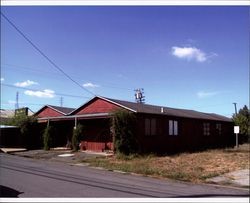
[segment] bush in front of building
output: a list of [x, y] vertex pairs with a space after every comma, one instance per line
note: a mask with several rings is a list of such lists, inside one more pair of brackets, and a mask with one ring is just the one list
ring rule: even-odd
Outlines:
[[115, 151], [119, 153], [127, 155], [137, 153], [138, 147], [137, 142], [135, 138], [135, 125], [136, 119], [135, 115], [125, 110], [118, 110], [113, 113], [112, 130], [113, 130], [114, 138]]
[[72, 150], [74, 151], [78, 151], [79, 149], [79, 143], [81, 139], [84, 127], [82, 126], [84, 125], [79, 124], [73, 129], [72, 142]]
[[44, 150], [50, 150], [50, 149], [52, 146], [52, 141], [53, 131], [53, 127], [51, 126], [47, 126], [44, 131], [43, 136], [43, 140], [44, 148], [43, 146]]
[[244, 105], [244, 107], [240, 109], [237, 115], [235, 114], [234, 113], [233, 118], [234, 124], [240, 127], [240, 135], [242, 142], [246, 142], [250, 143], [250, 111], [246, 105]]
[[15, 116], [5, 123], [7, 125], [16, 126], [20, 128], [21, 138], [22, 146], [27, 148], [28, 149], [32, 149], [36, 147], [37, 143], [37, 139], [36, 134], [37, 136], [38, 127], [37, 118], [32, 116], [22, 115], [17, 115]]

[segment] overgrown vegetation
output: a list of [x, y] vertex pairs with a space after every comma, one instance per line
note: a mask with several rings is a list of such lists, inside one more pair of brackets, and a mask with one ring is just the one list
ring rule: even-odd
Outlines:
[[246, 141], [250, 142], [250, 112], [247, 106], [245, 105], [244, 107], [240, 109], [238, 114], [236, 116], [234, 113], [233, 118], [235, 125], [241, 126], [240, 127], [240, 133], [242, 137], [243, 135], [243, 140], [241, 141], [246, 142]]
[[32, 116], [20, 115], [16, 115], [8, 121], [4, 123], [5, 125], [18, 126], [20, 129], [20, 131], [22, 139], [22, 145], [28, 149], [30, 149], [34, 148], [36, 143], [35, 144], [37, 129], [38, 129], [37, 118]]
[[215, 150], [210, 150], [202, 152], [190, 153], [183, 153], [175, 155], [167, 156], [163, 156], [159, 157], [152, 154], [147, 156], [133, 155], [127, 155], [129, 156], [121, 155], [116, 155], [112, 157], [96, 158], [85, 160], [87, 162], [92, 166], [103, 167], [112, 170], [120, 170], [126, 172], [130, 172], [150, 176], [162, 178], [168, 178], [178, 180], [196, 182], [194, 183], [205, 182], [207, 178], [209, 178], [229, 172], [240, 169], [249, 169], [249, 144], [240, 145], [240, 148], [236, 150], [232, 148]]
[[82, 138], [84, 129], [83, 125], [79, 124], [76, 126], [77, 127], [73, 129], [72, 141], [72, 145], [73, 151], [78, 151], [79, 149], [79, 143]]
[[118, 110], [114, 112], [113, 117], [114, 115], [112, 122], [112, 127], [114, 135], [114, 141], [115, 149], [116, 153], [119, 153], [127, 155], [132, 154], [137, 152], [138, 148], [137, 149], [137, 144], [135, 136], [135, 124], [136, 120], [135, 115], [125, 110]]
[[43, 136], [43, 146], [44, 150], [50, 150], [51, 146], [52, 148], [53, 136], [54, 128], [51, 126], [47, 126], [44, 131]]

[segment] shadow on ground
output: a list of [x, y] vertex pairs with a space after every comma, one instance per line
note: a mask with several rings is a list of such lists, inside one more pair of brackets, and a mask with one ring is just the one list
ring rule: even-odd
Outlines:
[[19, 194], [22, 194], [22, 192], [20, 192], [11, 188], [4, 186], [0, 185], [0, 197], [18, 197]]

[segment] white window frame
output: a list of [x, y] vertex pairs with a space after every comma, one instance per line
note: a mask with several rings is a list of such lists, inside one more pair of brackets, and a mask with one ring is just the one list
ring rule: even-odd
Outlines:
[[178, 131], [178, 121], [176, 120], [169, 120], [168, 125], [168, 134], [171, 136], [177, 136], [179, 132]]

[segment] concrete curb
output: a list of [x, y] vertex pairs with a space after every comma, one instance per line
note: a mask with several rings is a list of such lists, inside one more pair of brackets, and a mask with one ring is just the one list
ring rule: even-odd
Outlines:
[[27, 151], [27, 149], [25, 148], [0, 148], [1, 151], [5, 153], [11, 153], [20, 152]]

